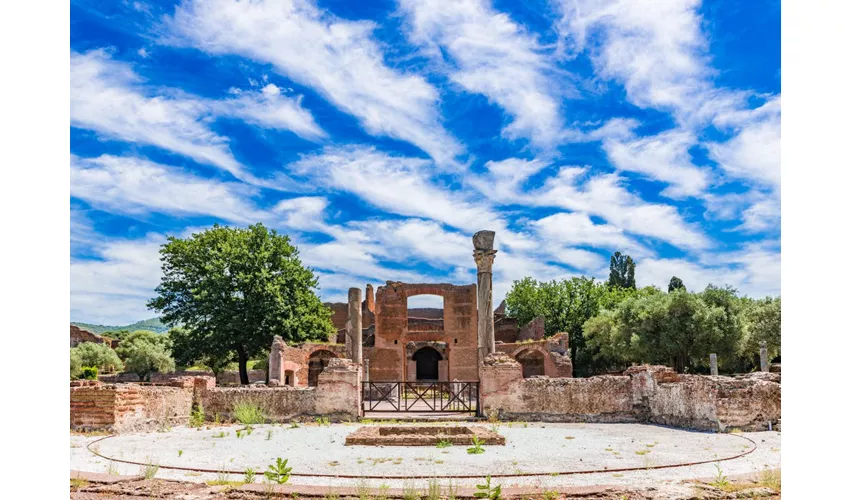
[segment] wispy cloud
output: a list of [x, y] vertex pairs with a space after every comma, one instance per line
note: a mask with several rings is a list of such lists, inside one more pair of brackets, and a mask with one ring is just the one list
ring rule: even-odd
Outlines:
[[92, 130], [107, 137], [155, 146], [193, 159], [198, 162], [216, 166], [243, 180], [258, 182], [233, 155], [229, 147], [229, 139], [212, 130], [209, 122], [217, 116], [234, 116], [265, 127], [290, 130], [306, 138], [315, 139], [325, 135], [313, 120], [312, 115], [301, 107], [299, 99], [284, 97], [267, 85], [265, 92], [246, 92], [240, 96], [216, 101], [192, 96], [174, 89], [149, 87], [129, 64], [114, 60], [107, 51], [100, 49], [82, 53], [71, 52], [71, 126]]
[[390, 137], [410, 142], [426, 152], [440, 164], [451, 164], [463, 148], [441, 125], [438, 109], [439, 92], [422, 77], [397, 71], [386, 64], [380, 45], [371, 35], [376, 25], [367, 21], [349, 21], [338, 18], [319, 8], [311, 0], [294, 0], [239, 2], [234, 0], [195, 1], [184, 0], [165, 21], [168, 43], [192, 45], [210, 54], [237, 54], [265, 63], [272, 64], [276, 70], [294, 81], [315, 89], [342, 110], [357, 117], [370, 134]]
[[410, 38], [430, 56], [445, 63], [438, 67], [446, 72], [451, 80], [470, 92], [481, 94], [505, 110], [512, 120], [503, 130], [503, 135], [509, 138], [526, 138], [537, 147], [551, 147], [557, 144], [563, 135], [563, 121], [560, 113], [561, 97], [570, 92], [565, 78], [557, 78], [558, 71], [535, 36], [506, 15], [495, 10], [489, 0], [400, 0], [401, 9], [407, 16]]

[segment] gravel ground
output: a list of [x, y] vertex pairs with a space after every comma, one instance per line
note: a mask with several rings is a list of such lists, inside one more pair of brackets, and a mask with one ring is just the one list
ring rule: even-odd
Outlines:
[[[125, 434], [107, 439], [95, 445], [101, 454], [113, 458], [165, 465], [239, 471], [249, 467], [262, 472], [277, 457], [288, 458], [294, 473], [311, 473], [365, 476], [390, 476], [423, 475], [448, 481], [447, 476], [501, 474], [532, 472], [541, 474], [533, 477], [498, 479], [504, 485], [549, 487], [604, 484], [633, 486], [678, 482], [685, 479], [714, 476], [717, 472], [716, 463], [667, 469], [554, 476], [552, 472], [655, 466], [718, 459], [736, 455], [752, 448], [752, 444], [738, 436], [746, 436], [757, 443], [756, 451], [744, 457], [718, 463], [724, 475], [739, 474], [780, 467], [780, 432], [743, 433], [739, 435], [704, 433], [640, 424], [561, 424], [547, 423], [511, 424], [501, 423], [496, 430], [506, 437], [506, 446], [485, 446], [485, 453], [471, 456], [462, 445], [441, 449], [434, 447], [392, 447], [344, 446], [345, 436], [361, 424], [307, 425], [292, 429], [287, 426], [257, 425], [250, 436], [236, 437], [237, 426], [224, 426], [201, 430], [179, 427], [164, 433]], [[112, 462], [95, 456], [86, 449], [86, 445], [99, 438], [71, 435], [71, 469], [105, 473], [110, 468], [119, 474], [138, 474], [140, 466]], [[384, 483], [391, 487], [422, 486], [427, 480], [318, 478], [292, 477], [291, 483], [337, 486], [354, 486], [365, 482], [374, 487]], [[198, 481], [221, 479], [225, 475], [160, 469], [156, 477]], [[474, 485], [478, 479], [456, 479], [451, 482], [456, 485]]]

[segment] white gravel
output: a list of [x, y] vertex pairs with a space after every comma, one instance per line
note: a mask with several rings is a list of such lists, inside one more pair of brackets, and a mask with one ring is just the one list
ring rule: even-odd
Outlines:
[[[729, 475], [780, 467], [780, 432], [743, 433], [739, 435], [704, 433], [640, 424], [608, 424], [500, 423], [495, 429], [506, 438], [506, 446], [485, 446], [485, 453], [471, 456], [462, 445], [439, 449], [435, 447], [398, 447], [344, 446], [345, 437], [361, 424], [337, 424], [326, 426], [303, 424], [299, 427], [255, 425], [252, 434], [237, 438], [235, 432], [241, 426], [227, 426], [200, 430], [182, 427], [163, 433], [125, 434], [107, 439], [95, 445], [101, 454], [113, 458], [165, 465], [221, 470], [241, 471], [249, 467], [261, 472], [278, 457], [288, 458], [294, 474], [309, 473], [367, 476], [402, 476], [423, 475], [448, 481], [447, 476], [501, 474], [533, 472], [541, 474], [533, 477], [498, 479], [502, 485], [533, 485], [541, 487], [605, 484], [647, 485], [699, 477], [711, 477], [717, 473], [716, 462], [701, 465], [654, 470], [644, 470], [653, 466], [719, 459], [736, 455], [752, 448], [752, 444], [738, 436], [745, 436], [756, 442], [756, 451], [744, 457], [719, 463], [722, 473]], [[105, 473], [110, 467], [119, 474], [137, 474], [140, 466], [111, 462], [93, 455], [85, 447], [98, 437], [71, 436], [71, 469]], [[424, 486], [427, 480], [318, 478], [292, 477], [291, 483], [329, 485], [334, 487], [366, 483], [374, 487], [384, 483], [394, 488], [406, 485]], [[218, 478], [219, 474], [209, 474], [161, 469], [156, 477], [201, 481]], [[553, 472], [614, 469], [640, 466], [639, 471], [553, 476]], [[454, 485], [473, 485], [478, 479], [454, 479]]]

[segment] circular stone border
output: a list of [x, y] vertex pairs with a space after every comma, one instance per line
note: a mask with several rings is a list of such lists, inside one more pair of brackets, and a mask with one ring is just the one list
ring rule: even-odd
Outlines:
[[[745, 440], [754, 445], [750, 449], [737, 455], [707, 460], [650, 466], [563, 471], [559, 472], [537, 472], [505, 473], [489, 474], [495, 478], [510, 478], [540, 476], [551, 476], [574, 475], [601, 473], [616, 473], [686, 467], [732, 460], [743, 457], [755, 451], [758, 446], [755, 441], [745, 436], [731, 433], [727, 434]], [[393, 480], [416, 479], [430, 479], [434, 475], [363, 475], [308, 473], [298, 473], [292, 472], [291, 477], [356, 479], [374, 479]], [[89, 452], [100, 458], [120, 463], [143, 466], [150, 465], [149, 463], [113, 458], [92, 450], [92, 446], [107, 439], [119, 436], [119, 434], [112, 434], [92, 441], [86, 447]], [[236, 470], [208, 469], [178, 466], [158, 465], [160, 469], [176, 470], [205, 473], [243, 474], [244, 470]], [[481, 473], [473, 475], [442, 475], [441, 478], [452, 479], [474, 479], [482, 477]]]

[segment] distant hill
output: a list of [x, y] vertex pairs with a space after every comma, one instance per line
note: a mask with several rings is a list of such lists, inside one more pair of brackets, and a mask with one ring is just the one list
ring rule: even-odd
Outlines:
[[102, 325], [77, 322], [70, 322], [72, 324], [96, 334], [101, 334], [108, 331], [125, 330], [131, 331], [140, 330], [149, 330], [159, 333], [163, 333], [167, 332], [169, 328], [161, 322], [159, 318], [153, 318], [141, 321], [126, 325]]

